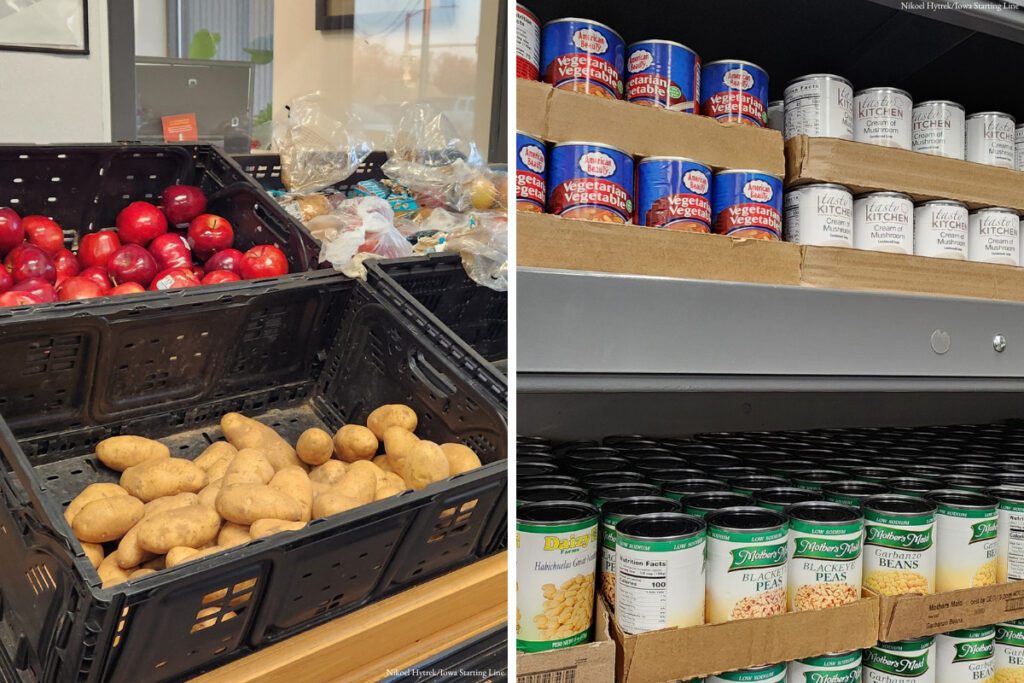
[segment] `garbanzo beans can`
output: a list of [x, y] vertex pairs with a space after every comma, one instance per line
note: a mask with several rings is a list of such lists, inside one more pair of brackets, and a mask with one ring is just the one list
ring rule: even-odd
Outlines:
[[1024, 620], [1016, 620], [995, 625], [994, 654], [994, 674], [996, 683], [1016, 683], [1024, 680]]
[[784, 662], [771, 665], [717, 674], [705, 678], [705, 683], [781, 683], [786, 680], [787, 664]]
[[941, 592], [995, 584], [997, 568], [997, 500], [989, 495], [972, 491], [944, 489], [927, 494], [926, 498], [937, 505], [935, 539], [937, 548], [936, 591]]
[[976, 628], [962, 629], [936, 636], [936, 680], [942, 683], [984, 683], [992, 680], [994, 673], [994, 645], [995, 629], [991, 625]]
[[706, 622], [717, 623], [740, 619], [775, 615], [786, 612], [787, 562], [787, 540], [788, 524], [784, 514], [756, 507], [734, 507], [710, 512], [705, 518], [708, 528], [706, 595]]
[[998, 500], [997, 559], [997, 581], [1001, 583], [1009, 581], [1024, 580], [1024, 487], [1017, 485], [1003, 485], [990, 488], [987, 492]]
[[600, 581], [602, 593], [609, 604], [614, 607], [616, 602], [615, 586], [616, 548], [616, 526], [620, 521], [635, 515], [665, 512], [677, 512], [681, 509], [678, 501], [656, 496], [638, 496], [608, 501], [601, 509], [601, 522]]
[[910, 640], [891, 642], [881, 642], [863, 651], [862, 660], [862, 683], [935, 683], [935, 646], [933, 637], [927, 636]]
[[867, 498], [863, 504], [865, 519], [865, 534], [863, 564], [863, 584], [881, 595], [897, 595], [905, 593], [929, 594], [935, 592], [936, 555], [934, 533], [936, 505], [929, 500], [896, 494], [884, 494]]
[[864, 517], [857, 508], [832, 502], [807, 502], [788, 507], [785, 512], [789, 518], [789, 533], [788, 602], [790, 611], [804, 611], [838, 606], [856, 601], [860, 597], [862, 578], [862, 552]]
[[598, 550], [598, 510], [590, 504], [578, 502], [536, 502], [517, 507], [516, 549], [517, 649], [528, 653], [573, 646], [586, 641], [589, 637], [593, 614], [594, 584]]
[[787, 683], [860, 683], [861, 677], [862, 654], [860, 650], [846, 652], [828, 653], [823, 655], [793, 661], [788, 664]]

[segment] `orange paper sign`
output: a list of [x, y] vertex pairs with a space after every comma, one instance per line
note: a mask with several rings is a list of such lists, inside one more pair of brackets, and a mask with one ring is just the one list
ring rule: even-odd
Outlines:
[[196, 115], [193, 113], [179, 115], [165, 116], [161, 117], [163, 129], [163, 134], [165, 142], [169, 143], [182, 142], [194, 142], [198, 141], [198, 131]]

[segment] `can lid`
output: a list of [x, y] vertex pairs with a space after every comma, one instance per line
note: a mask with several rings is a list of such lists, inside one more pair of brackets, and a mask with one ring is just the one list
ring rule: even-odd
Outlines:
[[749, 488], [753, 486], [759, 489], [766, 488], [773, 488], [788, 485], [789, 481], [783, 477], [773, 475], [761, 474], [746, 474], [727, 479], [732, 486], [742, 488]]
[[904, 193], [892, 191], [878, 191], [876, 192], [863, 193], [855, 196], [855, 200], [864, 199], [874, 197], [891, 197], [904, 199], [908, 201], [913, 201], [911, 197]]
[[878, 482], [845, 479], [826, 483], [822, 488], [823, 493], [837, 493], [867, 495], [883, 494], [889, 492], [889, 487]]
[[820, 79], [833, 80], [841, 82], [852, 88], [852, 84], [848, 79], [834, 74], [822, 73], [812, 73], [793, 79], [787, 83], [786, 88], [794, 84], [808, 80], [815, 79]]
[[764, 72], [764, 69], [758, 65], [752, 62], [744, 60], [728, 59], [721, 59], [704, 64], [705, 69], [708, 66], [725, 64], [738, 65], [752, 67]]
[[889, 92], [903, 95], [909, 99], [913, 99], [912, 98], [909, 92], [905, 90], [893, 87], [883, 86], [864, 88], [854, 93], [857, 96], [864, 94], [880, 92]]
[[900, 494], [880, 494], [866, 499], [862, 505], [863, 509], [896, 516], [915, 516], [928, 513], [934, 513], [938, 506], [928, 499]]
[[562, 18], [554, 19], [549, 21], [544, 24], [544, 27], [558, 23], [573, 22], [592, 25], [601, 27], [609, 31], [619, 38], [622, 42], [622, 38], [620, 34], [609, 26], [603, 23], [584, 18], [576, 17], [564, 17]]
[[841, 190], [849, 194], [851, 192], [847, 187], [840, 184], [832, 183], [812, 183], [810, 184], [800, 185], [789, 190], [786, 194], [788, 194], [811, 188]]
[[616, 526], [617, 535], [633, 538], [669, 540], [677, 540], [700, 535], [705, 533], [707, 526], [704, 520], [694, 516], [675, 512], [662, 512], [636, 515], [622, 520]]
[[574, 141], [568, 141], [556, 143], [552, 145], [553, 149], [561, 147], [572, 146], [586, 146], [595, 147], [612, 150], [627, 156], [631, 156], [621, 149], [614, 146], [602, 143], [586, 141]]
[[786, 507], [785, 512], [790, 518], [810, 523], [833, 524], [839, 525], [859, 521], [864, 517], [859, 510], [851, 506], [834, 502], [822, 501], [809, 501], [796, 503]]
[[684, 495], [694, 493], [723, 490], [727, 489], [728, 484], [724, 481], [711, 478], [693, 478], [689, 477], [681, 480], [663, 482], [662, 489], [664, 492]]
[[551, 484], [578, 486], [580, 482], [577, 478], [568, 475], [558, 474], [545, 474], [541, 475], [516, 476], [516, 485], [524, 488], [530, 486], [543, 486]]
[[618, 470], [609, 472], [596, 472], [585, 475], [580, 481], [582, 484], [590, 488], [594, 488], [607, 485], [622, 484], [633, 482], [643, 482], [645, 479], [641, 473], [628, 470]]
[[520, 3], [516, 3], [517, 11], [521, 11], [529, 16], [533, 19], [535, 23], [539, 23], [539, 21], [534, 13]]
[[1019, 216], [1019, 212], [1013, 209], [1004, 207], [983, 207], [985, 208], [974, 209], [969, 212], [970, 215], [974, 215], [985, 212], [990, 212], [1007, 213]]
[[959, 109], [964, 111], [964, 106], [954, 101], [946, 100], [929, 100], [921, 102], [915, 104], [914, 108], [922, 107], [930, 105], [943, 105]]
[[929, 200], [915, 204], [915, 207], [919, 207], [935, 205], [956, 206], [966, 209], [967, 208], [965, 204], [956, 200], [942, 199], [935, 200]]
[[587, 491], [579, 487], [561, 484], [550, 484], [537, 486], [517, 487], [516, 494], [516, 500], [526, 502], [557, 501], [575, 501], [586, 502], [590, 499]]
[[983, 509], [997, 506], [997, 500], [991, 496], [980, 492], [955, 489], [941, 489], [926, 493], [924, 498], [936, 503], [951, 507], [970, 509]]
[[782, 486], [765, 489], [756, 492], [755, 496], [757, 501], [762, 502], [785, 505], [802, 502], [817, 500], [820, 496], [815, 492], [805, 489], [789, 486]]
[[984, 112], [978, 112], [968, 115], [966, 119], [971, 119], [985, 117], [997, 117], [1010, 119], [1014, 123], [1017, 121], [1013, 115], [1004, 112], [996, 111], [986, 111]]
[[586, 521], [590, 520], [597, 521], [598, 509], [590, 503], [575, 501], [545, 501], [527, 503], [517, 508], [517, 521], [543, 525], [553, 525]]
[[937, 479], [919, 476], [907, 476], [894, 478], [888, 483], [893, 490], [907, 490], [922, 493], [926, 493], [941, 487], [943, 483]]
[[987, 489], [987, 493], [1001, 500], [1024, 503], [1024, 486], [1011, 484], [1000, 484], [1002, 485], [993, 486]]
[[778, 106], [776, 105], [784, 106], [784, 100], [782, 99], [778, 99], [776, 100], [772, 100], [768, 102], [768, 107]]
[[517, 476], [522, 476], [541, 475], [547, 473], [553, 474], [557, 472], [558, 468], [557, 464], [544, 462], [526, 462], [517, 464]]
[[719, 177], [724, 175], [737, 174], [751, 174], [749, 173], [764, 175], [780, 180], [782, 180], [782, 176], [769, 173], [754, 169], [727, 169], [715, 173], [715, 177]]
[[623, 498], [641, 495], [657, 495], [661, 491], [656, 485], [639, 482], [625, 482], [627, 483], [605, 485], [596, 487], [590, 490], [592, 497], [606, 500]]
[[706, 169], [710, 173], [710, 168], [704, 163], [688, 157], [664, 155], [656, 155], [654, 156], [648, 156], [640, 158], [638, 162], [641, 165], [648, 161], [676, 161], [687, 162], [697, 164]]
[[776, 511], [758, 507], [748, 506], [738, 506], [712, 511], [704, 518], [709, 527], [715, 527], [727, 529], [735, 529], [748, 531], [773, 530], [785, 525], [787, 520], [784, 515]]
[[691, 53], [700, 60], [695, 50], [681, 43], [675, 41], [663, 39], [647, 39], [645, 40], [637, 41], [627, 46], [627, 50], [633, 49], [634, 47], [645, 44], [666, 44], [681, 48]]
[[617, 499], [607, 502], [601, 509], [602, 518], [611, 515], [621, 516], [665, 512], [678, 512], [682, 509], [679, 502], [670, 498], [660, 496], [644, 495]]

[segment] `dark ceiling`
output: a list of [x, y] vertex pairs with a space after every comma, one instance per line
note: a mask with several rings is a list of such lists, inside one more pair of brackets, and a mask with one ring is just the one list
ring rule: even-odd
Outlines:
[[1024, 122], [1024, 78], [1020, 67], [1024, 64], [1024, 45], [866, 0], [542, 0], [526, 0], [521, 3], [536, 13], [541, 22], [565, 16], [583, 17], [609, 24], [629, 42], [652, 38], [675, 40], [695, 49], [705, 62], [727, 58], [745, 59], [758, 64], [769, 72], [771, 99], [781, 99], [783, 86], [793, 78], [812, 72], [836, 73], [850, 79], [856, 89], [884, 85], [908, 89], [914, 100], [947, 99], [962, 103], [969, 112], [989, 110], [1007, 111]]

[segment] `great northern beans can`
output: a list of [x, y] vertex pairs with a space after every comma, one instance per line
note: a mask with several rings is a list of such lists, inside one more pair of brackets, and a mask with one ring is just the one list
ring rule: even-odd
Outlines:
[[700, 85], [700, 113], [724, 122], [740, 123], [764, 128], [767, 122], [768, 88], [768, 74], [760, 67], [752, 63], [740, 60], [721, 60], [705, 64], [702, 70]]
[[601, 508], [601, 548], [599, 565], [601, 590], [610, 606], [614, 607], [616, 603], [615, 578], [616, 556], [616, 525], [621, 521], [634, 515], [664, 512], [679, 512], [681, 508], [677, 501], [657, 496], [637, 496], [610, 501]]
[[992, 626], [963, 629], [935, 636], [936, 681], [943, 683], [983, 683], [992, 680], [994, 673], [994, 642], [995, 630]]
[[532, 652], [573, 646], [588, 640], [593, 617], [594, 585], [598, 548], [598, 511], [593, 505], [576, 502], [539, 502], [526, 504], [517, 508], [516, 548], [517, 651]]
[[1024, 680], [1024, 619], [1000, 623], [995, 625], [994, 649], [994, 675], [996, 683], [1017, 683]]
[[945, 489], [928, 493], [926, 499], [937, 505], [935, 537], [937, 551], [936, 592], [944, 592], [967, 588], [992, 585], [996, 583], [997, 563], [997, 529], [998, 525], [997, 500], [986, 494], [973, 491]]
[[782, 222], [782, 178], [754, 170], [725, 170], [715, 174], [712, 187], [712, 223], [714, 232], [735, 237], [774, 240], [781, 240]]
[[988, 489], [988, 493], [998, 500], [997, 519], [997, 582], [1002, 582], [1024, 580], [1024, 487], [1017, 485], [1002, 485]]
[[615, 223], [628, 223], [632, 221], [634, 176], [632, 157], [619, 149], [604, 144], [585, 142], [565, 142], [554, 145], [550, 152], [547, 188], [548, 194], [548, 212], [565, 218]]
[[821, 501], [796, 504], [786, 509], [790, 527], [788, 541], [789, 566], [788, 571], [788, 596], [789, 610], [793, 612], [833, 607], [856, 601], [860, 597], [862, 578], [862, 553], [864, 518], [858, 509], [842, 504]]
[[679, 157], [648, 157], [640, 160], [637, 166], [636, 195], [636, 224], [679, 231], [709, 233], [711, 224], [711, 192], [712, 174], [709, 167], [693, 160]]
[[785, 662], [771, 665], [717, 674], [705, 678], [705, 683], [781, 683], [786, 680], [787, 670], [787, 664]]
[[701, 64], [699, 56], [691, 49], [681, 44], [665, 40], [647, 40], [631, 44], [626, 50], [626, 68], [625, 97], [628, 101], [643, 105], [690, 113], [695, 113], [699, 103], [699, 96]]
[[624, 43], [618, 33], [602, 23], [579, 18], [563, 18], [548, 22], [543, 27], [541, 41], [541, 79], [559, 89], [569, 90], [612, 99], [623, 99]]
[[881, 595], [897, 595], [905, 593], [929, 594], [935, 592], [936, 553], [934, 535], [936, 504], [928, 500], [904, 495], [884, 494], [867, 498], [862, 505], [865, 516], [865, 530], [863, 572], [863, 585]]
[[935, 683], [935, 646], [933, 637], [927, 636], [910, 640], [891, 642], [881, 642], [863, 651], [862, 662], [862, 683]]
[[541, 141], [518, 130], [516, 135], [517, 145], [516, 168], [516, 210], [521, 211], [544, 213], [546, 205], [546, 181], [547, 159], [546, 145]]
[[787, 683], [860, 683], [861, 677], [862, 656], [860, 650], [845, 652], [829, 653], [822, 655], [793, 661], [788, 664]]

